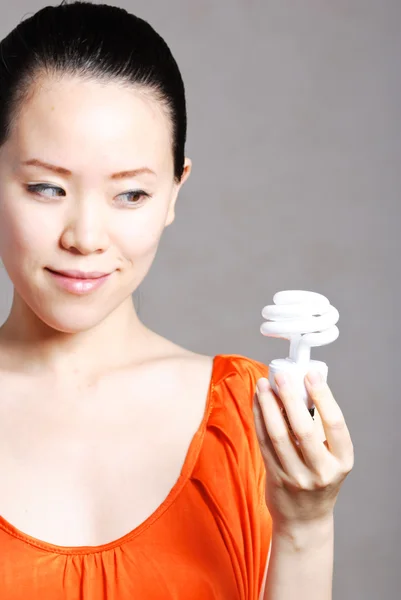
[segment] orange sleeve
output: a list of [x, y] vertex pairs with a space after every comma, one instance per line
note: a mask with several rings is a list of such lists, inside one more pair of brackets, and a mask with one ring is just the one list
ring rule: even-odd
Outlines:
[[[243, 478], [248, 482], [248, 497], [249, 509], [254, 515], [255, 520], [252, 529], [252, 565], [248, 563], [248, 569], [252, 569], [258, 586], [258, 594], [262, 585], [271, 540], [272, 528], [272, 519], [267, 507], [265, 499], [266, 470], [256, 432], [253, 410], [253, 406], [255, 399], [257, 380], [261, 377], [268, 377], [268, 367], [261, 362], [239, 355], [231, 355], [232, 364], [238, 376], [231, 380], [230, 388], [234, 392], [231, 399], [241, 405], [237, 408], [242, 420], [242, 428], [245, 433], [246, 443], [248, 447], [244, 455], [250, 457], [250, 462], [244, 465], [247, 472], [243, 472]], [[253, 508], [256, 500], [257, 507]]]
[[251, 429], [248, 433], [249, 439], [249, 443], [255, 474], [259, 500], [261, 505], [265, 505], [265, 491], [266, 471], [264, 463], [256, 433], [253, 414], [253, 405], [256, 400], [256, 384], [258, 379], [262, 377], [268, 378], [269, 371], [267, 366], [260, 362], [244, 356], [234, 355], [233, 361], [235, 366], [239, 373], [244, 387], [242, 397], [247, 400], [249, 404], [246, 409], [251, 411], [249, 416], [251, 420], [252, 425]]

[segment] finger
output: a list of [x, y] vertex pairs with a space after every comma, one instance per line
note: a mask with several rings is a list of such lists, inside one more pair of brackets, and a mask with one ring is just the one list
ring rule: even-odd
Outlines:
[[269, 473], [271, 478], [278, 479], [282, 479], [285, 475], [282, 466], [267, 432], [263, 414], [257, 393], [255, 393], [254, 398], [253, 408], [255, 427], [257, 436], [266, 468]]
[[[301, 455], [290, 432], [280, 408], [278, 399], [266, 378], [260, 378], [257, 383], [257, 396], [263, 417], [263, 421], [267, 434], [282, 467], [288, 475], [294, 475], [305, 468]], [[264, 383], [265, 389], [263, 388]]]
[[324, 380], [317, 378], [314, 384], [310, 383], [308, 376], [309, 372], [305, 378], [305, 382], [308, 392], [314, 403], [320, 415], [326, 437], [328, 450], [337, 458], [341, 461], [348, 462], [353, 448], [351, 437], [342, 412], [333, 395], [328, 385]]
[[280, 373], [275, 376], [279, 396], [284, 406], [290, 424], [299, 443], [299, 447], [302, 453], [305, 463], [312, 471], [317, 472], [323, 467], [327, 459], [327, 447], [322, 443], [321, 438], [317, 433], [317, 429], [305, 403], [300, 396], [300, 391], [294, 383], [292, 379], [288, 374]]
[[324, 443], [326, 442], [326, 437], [319, 411], [315, 408], [313, 419], [314, 421], [314, 426], [317, 432], [318, 437], [321, 442]]

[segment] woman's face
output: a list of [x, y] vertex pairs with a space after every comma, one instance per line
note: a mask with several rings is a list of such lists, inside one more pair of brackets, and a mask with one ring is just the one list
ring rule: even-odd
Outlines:
[[[113, 83], [103, 84], [75, 78], [46, 79], [26, 104], [10, 137], [0, 151], [0, 255], [17, 293], [28, 307], [44, 322], [54, 329], [71, 332], [87, 329], [99, 322], [123, 303], [131, 299], [131, 294], [142, 282], [153, 262], [163, 230], [174, 220], [174, 207], [179, 189], [190, 173], [190, 161], [186, 160], [183, 178], [178, 185], [174, 180], [171, 128], [169, 119], [159, 104], [147, 93], [127, 89]], [[97, 290], [82, 294], [67, 291], [48, 269], [111, 273]], [[23, 164], [33, 160], [59, 167], [58, 172], [39, 164]], [[137, 171], [118, 176], [112, 174]]]

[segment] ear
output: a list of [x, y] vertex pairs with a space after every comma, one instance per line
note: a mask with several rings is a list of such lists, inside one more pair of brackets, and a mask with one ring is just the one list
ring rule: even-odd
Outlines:
[[175, 183], [173, 189], [170, 203], [166, 219], [165, 228], [169, 225], [174, 221], [175, 215], [175, 206], [178, 195], [180, 190], [182, 186], [188, 178], [191, 172], [192, 168], [192, 162], [189, 158], [185, 158], [183, 174], [179, 183]]

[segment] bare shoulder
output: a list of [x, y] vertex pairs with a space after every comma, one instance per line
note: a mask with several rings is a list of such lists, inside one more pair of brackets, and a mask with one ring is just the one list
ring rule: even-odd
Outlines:
[[[178, 359], [181, 368], [182, 376], [188, 380], [190, 378], [191, 385], [208, 386], [212, 377], [214, 357], [207, 355], [192, 353], [185, 355]], [[189, 384], [189, 380], [185, 383]]]
[[166, 368], [171, 370], [182, 379], [184, 384], [191, 383], [191, 385], [202, 383], [209, 381], [212, 374], [214, 358], [213, 356], [196, 353], [171, 343], [167, 347], [161, 358], [159, 358], [160, 362], [165, 364]]
[[213, 372], [214, 356], [197, 353], [180, 346], [164, 338], [159, 338], [157, 346], [152, 353], [151, 359], [146, 361], [151, 368], [155, 368], [166, 377], [170, 381], [175, 380], [179, 385], [190, 388], [199, 387], [203, 388], [209, 384]]

